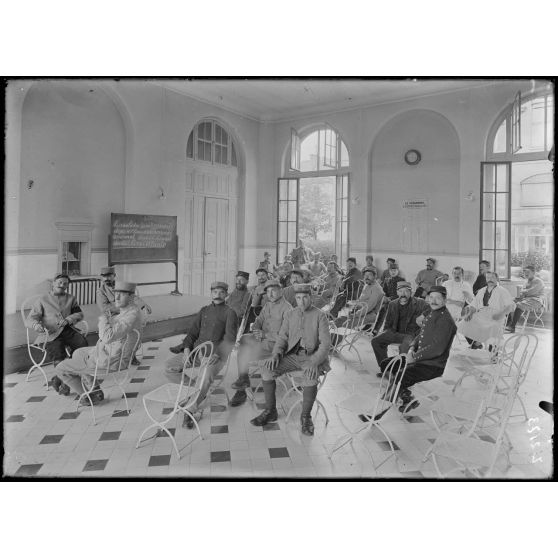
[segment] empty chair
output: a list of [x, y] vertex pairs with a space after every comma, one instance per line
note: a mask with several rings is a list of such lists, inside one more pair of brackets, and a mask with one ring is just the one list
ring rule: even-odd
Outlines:
[[[382, 375], [382, 386], [375, 400], [360, 393], [356, 393], [334, 405], [341, 424], [349, 433], [338, 438], [328, 453], [330, 460], [334, 453], [349, 443], [353, 442], [359, 434], [369, 432], [374, 428], [379, 430], [389, 444], [390, 452], [381, 463], [375, 464], [371, 455], [375, 470], [392, 457], [397, 457], [391, 438], [382, 425], [387, 419], [392, 410], [397, 411], [397, 400], [401, 383], [406, 367], [406, 358], [403, 354], [392, 359], [385, 368]], [[347, 411], [355, 415], [362, 415], [369, 418], [368, 422], [355, 430], [351, 430], [345, 423], [340, 411]]]
[[366, 303], [357, 302], [354, 306], [354, 312], [349, 312], [346, 322], [342, 326], [338, 326], [336, 334], [341, 339], [336, 345], [337, 356], [343, 359], [346, 369], [346, 364], [345, 360], [341, 355], [344, 350], [348, 353], [354, 352], [357, 356], [360, 364], [362, 364], [362, 360], [359, 352], [356, 346], [356, 341], [361, 337], [368, 308]]
[[[160, 430], [164, 431], [170, 438], [178, 458], [181, 458], [175, 439], [167, 425], [181, 413], [188, 416], [192, 421], [197, 431], [197, 437], [193, 438], [190, 443], [199, 437], [203, 439], [199, 426], [194, 414], [197, 409], [197, 399], [206, 378], [209, 360], [213, 353], [213, 342], [207, 341], [192, 350], [184, 364], [180, 383], [167, 383], [144, 395], [143, 400], [145, 411], [151, 423], [140, 435], [136, 445], [136, 449], [141, 444], [146, 433], [152, 429], [156, 431], [149, 439], [155, 437]], [[162, 416], [157, 419], [153, 413], [156, 408], [160, 408]], [[171, 407], [171, 412], [167, 415], [162, 415], [162, 409], [166, 407]]]
[[28, 316], [31, 311], [32, 304], [40, 295], [35, 295], [24, 300], [20, 308], [20, 311], [23, 322], [26, 329], [26, 336], [28, 353], [32, 363], [32, 365], [29, 369], [26, 376], [26, 381], [29, 381], [30, 375], [35, 369], [41, 372], [45, 381], [45, 386], [48, 391], [48, 378], [42, 366], [45, 362], [47, 355], [46, 345], [48, 340], [48, 336], [41, 334], [37, 335], [35, 341], [30, 340], [30, 328], [28, 325]]

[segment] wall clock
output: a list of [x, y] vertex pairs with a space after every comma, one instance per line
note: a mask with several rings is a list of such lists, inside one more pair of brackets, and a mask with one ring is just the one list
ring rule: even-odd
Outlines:
[[405, 153], [404, 158], [405, 162], [410, 165], [417, 165], [421, 160], [421, 155], [419, 151], [414, 149], [410, 149], [412, 150], [409, 150]]

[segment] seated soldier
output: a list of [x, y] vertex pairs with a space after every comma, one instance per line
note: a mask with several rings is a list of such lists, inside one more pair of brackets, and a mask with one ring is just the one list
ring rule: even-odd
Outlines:
[[[384, 296], [383, 291], [376, 280], [376, 274], [375, 269], [366, 269], [364, 272], [364, 279], [365, 285], [357, 302], [350, 312], [350, 314], [357, 314], [360, 319], [365, 311], [363, 307], [359, 307], [359, 303], [366, 304], [366, 313], [363, 322], [364, 329], [368, 329], [374, 324], [382, 300]], [[345, 316], [341, 316], [334, 321], [337, 326], [342, 326], [346, 323], [348, 318]]]
[[375, 271], [377, 277], [377, 268], [374, 266], [373, 261], [373, 256], [371, 255], [367, 255], [365, 259], [365, 266], [362, 271], [364, 275], [365, 270], [371, 269]]
[[292, 306], [283, 298], [280, 282], [274, 280], [270, 280], [265, 284], [267, 301], [253, 324], [253, 330], [252, 334], [242, 336], [237, 356], [238, 364], [238, 379], [230, 386], [236, 390], [230, 404], [234, 407], [240, 405], [245, 402], [247, 397], [246, 390], [250, 385], [248, 366], [250, 362], [270, 357], [278, 334], [286, 314], [292, 310]]
[[473, 284], [473, 294], [475, 297], [479, 290], [487, 285], [486, 280], [486, 274], [490, 269], [490, 262], [486, 260], [482, 260], [479, 264], [479, 274], [475, 280]]
[[419, 271], [415, 280], [417, 287], [414, 296], [417, 297], [425, 298], [431, 286], [436, 285], [436, 279], [443, 276], [443, 273], [436, 269], [435, 270], [436, 260], [431, 257], [426, 259], [426, 269]]
[[338, 291], [342, 278], [338, 272], [335, 262], [331, 261], [327, 263], [327, 275], [323, 278], [324, 288], [322, 292], [313, 303], [318, 309], [330, 303], [332, 298]]
[[336, 297], [334, 305], [330, 311], [331, 316], [336, 318], [340, 310], [343, 309], [347, 302], [351, 300], [356, 300], [360, 294], [358, 282], [362, 279], [362, 272], [358, 269], [355, 257], [349, 257], [347, 260], [347, 271], [340, 288], [342, 292]]
[[67, 293], [70, 281], [69, 276], [63, 273], [59, 273], [54, 277], [50, 292], [39, 297], [34, 301], [28, 317], [28, 326], [41, 334], [36, 339], [35, 344], [41, 344], [47, 338], [46, 348], [47, 352], [46, 362], [53, 361], [55, 366], [60, 362], [67, 358], [66, 348], [72, 353], [76, 350], [87, 346], [87, 341], [80, 331], [73, 326], [83, 319], [83, 313], [74, 295]]
[[[251, 307], [254, 308], [254, 319], [264, 305], [267, 301], [265, 291], [265, 284], [269, 279], [269, 275], [266, 269], [262, 268], [258, 268], [256, 271], [257, 283], [255, 286], [248, 288], [252, 295]], [[254, 322], [252, 320], [250, 323]]]
[[288, 284], [289, 277], [294, 268], [293, 264], [289, 261], [285, 261], [282, 265], [278, 267], [276, 271], [276, 275], [280, 282], [282, 287], [286, 287]]
[[[196, 407], [193, 412], [197, 410], [205, 398], [211, 384], [218, 373], [226, 363], [227, 359], [235, 344], [238, 327], [238, 320], [237, 315], [225, 302], [229, 286], [223, 282], [213, 282], [211, 286], [211, 295], [212, 301], [209, 305], [202, 307], [196, 316], [190, 329], [184, 340], [184, 353], [170, 358], [165, 362], [165, 374], [172, 383], [180, 383], [184, 365], [192, 349], [207, 341], [213, 342], [214, 352], [209, 361], [206, 377], [196, 401]], [[194, 424], [191, 418], [185, 414], [184, 423], [187, 428], [193, 428]]]
[[295, 285], [299, 284], [303, 284], [304, 280], [302, 271], [294, 269], [290, 274], [289, 281], [289, 286], [283, 289], [283, 297], [293, 308], [296, 307], [296, 296]]
[[[140, 309], [134, 302], [135, 283], [117, 281], [114, 288], [115, 302], [118, 313], [110, 317], [104, 313], [99, 316], [99, 342], [96, 347], [79, 348], [73, 353], [71, 358], [58, 364], [55, 370], [57, 375], [53, 379], [53, 385], [64, 383], [79, 395], [84, 392], [82, 381], [89, 390], [92, 386], [93, 374], [97, 365], [100, 372], [104, 372], [108, 366], [110, 371], [117, 370], [122, 356], [122, 369], [128, 368], [131, 363], [134, 345], [137, 338], [132, 330], [137, 329], [141, 335], [142, 325], [142, 318]], [[98, 386], [89, 396], [94, 405], [104, 399], [104, 394]], [[82, 403], [89, 405], [89, 398], [83, 398]]]
[[316, 396], [319, 375], [330, 369], [328, 355], [331, 344], [328, 322], [325, 314], [311, 304], [311, 286], [306, 284], [295, 284], [297, 307], [285, 316], [270, 358], [262, 362], [261, 370], [265, 400], [265, 410], [249, 422], [255, 426], [261, 426], [278, 419], [275, 394], [276, 388], [275, 378], [287, 372], [304, 371], [301, 421], [302, 433], [306, 435], [314, 435], [314, 427], [311, 417], [311, 412]]
[[[115, 299], [114, 288], [116, 275], [115, 268], [111, 267], [103, 267], [100, 274], [103, 280], [103, 282], [96, 292], [96, 302], [99, 309], [109, 317], [118, 313], [119, 309], [115, 304]], [[134, 302], [142, 311], [145, 310], [149, 314], [153, 313], [151, 307], [135, 293]], [[135, 366], [140, 364], [134, 353], [131, 364]], [[142, 313], [143, 323], [145, 327], [145, 317]]]
[[467, 282], [463, 280], [464, 271], [462, 267], [458, 266], [453, 268], [452, 273], [453, 279], [445, 281], [442, 286], [445, 286], [447, 292], [446, 307], [455, 321], [461, 318], [462, 311], [466, 303], [470, 303], [473, 299], [473, 293], [471, 285]]
[[247, 288], [249, 277], [249, 273], [242, 271], [237, 271], [235, 289], [226, 297], [225, 303], [236, 312], [239, 322], [239, 324], [251, 303], [252, 297], [252, 292]]
[[529, 265], [524, 268], [524, 275], [527, 280], [526, 284], [521, 290], [518, 297], [515, 298], [516, 308], [511, 318], [507, 331], [511, 333], [515, 333], [515, 328], [520, 317], [524, 311], [539, 310], [543, 305], [543, 299], [545, 288], [544, 281], [535, 275], [535, 266]]
[[[418, 334], [412, 341], [407, 352], [407, 367], [401, 382], [399, 397], [402, 403], [399, 409], [402, 413], [406, 408], [410, 410], [419, 406], [416, 400], [411, 406], [412, 396], [409, 388], [416, 383], [430, 380], [443, 375], [445, 367], [456, 331], [456, 325], [445, 305], [446, 297], [446, 289], [442, 286], [433, 286], [428, 291], [431, 310], [430, 314], [425, 318]], [[389, 364], [390, 358], [382, 362], [382, 371]], [[390, 384], [385, 391], [387, 396], [395, 386]], [[367, 421], [371, 418], [366, 415], [359, 415], [362, 421]], [[376, 420], [380, 417], [376, 416]]]
[[388, 276], [385, 278], [382, 286], [385, 294], [390, 300], [395, 300], [398, 296], [397, 291], [398, 287], [398, 283], [405, 281], [405, 280], [400, 274], [398, 265], [394, 261], [390, 266], [388, 270]]
[[390, 276], [390, 275], [389, 271], [392, 264], [396, 264], [396, 260], [393, 258], [389, 257], [386, 261], [387, 265], [385, 270], [382, 273], [380, 277], [380, 284], [383, 288], [385, 282]]
[[[487, 286], [482, 288], [478, 291], [470, 305], [466, 307], [466, 311], [463, 318], [467, 322], [471, 321], [472, 329], [480, 334], [482, 332], [488, 332], [483, 336], [487, 338], [498, 336], [503, 330], [505, 324], [502, 321], [506, 314], [514, 310], [515, 304], [509, 292], [498, 284], [499, 278], [497, 273], [489, 271], [485, 273]], [[466, 337], [472, 348], [477, 349], [482, 346], [480, 340]]]
[[[371, 343], [378, 365], [382, 366], [382, 362], [387, 359], [387, 349], [390, 344], [399, 344], [399, 353], [406, 353], [412, 341], [419, 329], [416, 320], [428, 307], [425, 301], [411, 296], [411, 284], [405, 281], [399, 282], [397, 291], [398, 299], [391, 301], [388, 305], [386, 318], [383, 332], [372, 339]], [[381, 376], [380, 372], [377, 376]]]
[[308, 264], [308, 269], [313, 279], [314, 278], [321, 277], [327, 273], [327, 269], [323, 262], [320, 261], [321, 253], [319, 252], [315, 252], [314, 257], [312, 262]]

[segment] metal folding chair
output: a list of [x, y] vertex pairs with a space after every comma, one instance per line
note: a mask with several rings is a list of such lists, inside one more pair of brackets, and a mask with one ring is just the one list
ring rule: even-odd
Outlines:
[[341, 337], [341, 341], [337, 344], [337, 354], [343, 361], [346, 369], [347, 365], [346, 360], [342, 355], [343, 350], [349, 353], [355, 352], [361, 365], [362, 361], [359, 351], [356, 347], [356, 341], [362, 336], [362, 330], [368, 307], [366, 303], [358, 302], [354, 305], [355, 312], [350, 312], [347, 316], [347, 320], [343, 326], [338, 326], [337, 331], [337, 335]]
[[[393, 358], [383, 371], [380, 390], [374, 402], [371, 398], [360, 393], [356, 393], [334, 405], [341, 424], [348, 434], [339, 437], [328, 452], [328, 456], [331, 460], [334, 453], [349, 443], [353, 443], [359, 434], [370, 432], [373, 428], [377, 428], [385, 438], [390, 447], [390, 454], [376, 466], [371, 453], [370, 455], [375, 471], [391, 457], [397, 458], [392, 440], [382, 424], [393, 410], [397, 411], [397, 401], [401, 383], [407, 365], [405, 355]], [[343, 420], [341, 410], [350, 412], [354, 415], [362, 414], [370, 417], [369, 421], [356, 430], [351, 430]]]
[[[523, 318], [523, 323], [521, 327], [521, 331], [525, 331], [526, 327], [530, 327], [535, 328], [540, 321], [540, 327], [544, 328], [545, 326], [544, 322], [542, 318], [547, 308], [547, 301], [546, 296], [542, 296], [542, 303], [541, 307], [537, 308], [529, 308], [523, 311], [521, 315], [520, 319]], [[532, 313], [534, 317], [533, 324], [527, 326], [528, 320]]]
[[[145, 440], [155, 438], [160, 430], [164, 431], [170, 438], [178, 458], [181, 458], [175, 438], [167, 426], [174, 419], [181, 413], [191, 418], [197, 431], [197, 435], [187, 445], [193, 443], [198, 437], [203, 439], [197, 420], [194, 415], [196, 408], [196, 401], [206, 378], [209, 360], [213, 353], [213, 343], [208, 341], [201, 344], [190, 353], [188, 358], [184, 363], [180, 383], [167, 383], [144, 395], [143, 400], [145, 411], [151, 423], [139, 436], [136, 446], [137, 449], [142, 442], [145, 434], [153, 428], [157, 432]], [[164, 415], [160, 418], [154, 417], [154, 408], [150, 408], [150, 404], [154, 407], [173, 407], [169, 415]]]
[[[21, 305], [20, 310], [23, 323], [26, 329], [27, 348], [30, 359], [33, 364], [29, 369], [26, 376], [26, 381], [28, 382], [31, 374], [35, 369], [39, 370], [43, 375], [45, 382], [45, 386], [48, 391], [49, 388], [47, 375], [42, 367], [44, 365], [47, 355], [46, 345], [49, 337], [44, 333], [44, 340], [39, 337], [43, 334], [37, 334], [35, 342], [31, 342], [30, 337], [30, 330], [37, 333], [28, 326], [28, 318], [32, 308], [33, 302], [38, 299], [41, 295], [34, 295], [24, 300]], [[37, 359], [32, 350], [38, 351], [40, 356]]]

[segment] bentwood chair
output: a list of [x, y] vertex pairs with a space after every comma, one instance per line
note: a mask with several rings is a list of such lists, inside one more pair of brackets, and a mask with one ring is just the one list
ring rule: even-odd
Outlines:
[[[127, 397], [123, 386], [127, 383], [129, 379], [131, 359], [136, 349], [140, 340], [141, 334], [139, 330], [133, 329], [127, 336], [122, 345], [117, 367], [116, 370], [111, 370], [112, 353], [114, 348], [114, 342], [108, 344], [109, 351], [107, 361], [107, 366], [103, 370], [99, 370], [98, 358], [92, 377], [91, 385], [87, 384], [89, 376], [81, 374], [81, 383], [84, 391], [77, 399], [77, 411], [83, 403], [83, 399], [87, 399], [92, 412], [93, 424], [96, 425], [96, 416], [91, 394], [97, 389], [98, 383], [103, 383], [103, 389], [107, 389], [111, 387], [117, 387], [121, 393], [125, 403], [126, 409], [126, 414], [130, 413]], [[99, 339], [95, 348], [98, 353], [103, 344]], [[110, 386], [108, 380], [113, 380]], [[131, 346], [131, 352], [127, 349]]]
[[358, 358], [360, 364], [362, 364], [362, 360], [359, 352], [356, 346], [356, 342], [362, 335], [362, 330], [364, 326], [364, 322], [368, 311], [368, 305], [363, 302], [356, 302], [353, 306], [354, 311], [350, 311], [343, 326], [338, 326], [337, 331], [337, 335], [341, 337], [341, 340], [336, 347], [338, 356], [344, 361], [345, 370], [347, 366], [346, 358], [342, 354], [343, 350], [347, 353], [354, 352]]
[[[192, 351], [184, 363], [180, 383], [167, 383], [144, 395], [143, 400], [145, 411], [151, 423], [139, 436], [136, 446], [137, 449], [144, 440], [145, 434], [151, 430], [155, 430], [154, 434], [147, 439], [155, 438], [161, 430], [165, 432], [171, 440], [178, 458], [181, 458], [175, 438], [167, 426], [173, 419], [177, 419], [180, 413], [191, 418], [198, 434], [187, 445], [191, 444], [198, 438], [203, 439], [195, 414], [197, 403], [197, 398], [200, 393], [206, 379], [209, 360], [213, 353], [213, 343], [208, 341], [201, 344]], [[171, 412], [158, 418], [155, 414], [155, 408], [171, 407]]]
[[521, 331], [525, 331], [530, 315], [533, 314], [534, 320], [530, 327], [534, 328], [538, 326], [536, 325], [540, 323], [540, 327], [544, 328], [545, 326], [544, 322], [542, 318], [547, 308], [547, 300], [544, 294], [542, 298], [542, 305], [538, 308], [528, 308], [522, 312], [521, 317], [523, 319], [523, 323], [521, 327]]
[[32, 364], [27, 373], [26, 378], [28, 382], [32, 372], [36, 369], [40, 371], [44, 377], [46, 390], [49, 390], [48, 380], [47, 376], [43, 368], [47, 355], [46, 345], [49, 337], [45, 334], [37, 334], [35, 341], [32, 342], [30, 338], [30, 332], [37, 333], [29, 327], [29, 315], [31, 312], [33, 304], [41, 295], [34, 295], [24, 300], [21, 305], [20, 310], [21, 315], [26, 331], [27, 348]]
[[[333, 446], [328, 452], [328, 457], [332, 460], [333, 454], [346, 445], [353, 442], [361, 433], [366, 434], [371, 432], [374, 427], [384, 436], [390, 447], [390, 451], [385, 459], [378, 464], [374, 463], [373, 455], [369, 452], [375, 471], [391, 457], [398, 458], [392, 441], [384, 426], [389, 418], [393, 418], [393, 414], [397, 412], [397, 401], [402, 379], [406, 369], [407, 364], [405, 355], [399, 355], [391, 360], [382, 373], [381, 386], [375, 400], [371, 397], [360, 393], [355, 393], [343, 400], [335, 404], [336, 410], [340, 423], [348, 433], [337, 439]], [[343, 419], [341, 411], [349, 412], [354, 416], [359, 414], [367, 416], [370, 420], [356, 429], [349, 428]], [[397, 420], [401, 420], [398, 415]]]

